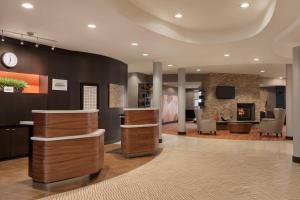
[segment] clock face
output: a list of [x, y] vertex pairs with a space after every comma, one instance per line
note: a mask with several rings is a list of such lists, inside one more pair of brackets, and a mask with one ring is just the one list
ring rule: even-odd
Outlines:
[[16, 66], [18, 61], [17, 57], [14, 53], [10, 52], [7, 52], [2, 55], [2, 60], [3, 64], [7, 67], [12, 68]]

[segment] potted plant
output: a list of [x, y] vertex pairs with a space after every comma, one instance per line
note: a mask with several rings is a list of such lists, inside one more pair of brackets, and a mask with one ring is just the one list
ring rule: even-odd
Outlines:
[[12, 87], [14, 88], [14, 92], [19, 93], [21, 93], [23, 90], [27, 85], [27, 83], [25, 81], [9, 78], [0, 77], [0, 91], [4, 91], [4, 87]]

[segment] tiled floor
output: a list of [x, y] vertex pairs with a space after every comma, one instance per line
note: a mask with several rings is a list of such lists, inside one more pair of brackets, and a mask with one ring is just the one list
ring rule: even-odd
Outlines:
[[164, 150], [154, 159], [142, 166], [122, 175], [104, 181], [99, 183], [76, 190], [52, 196], [45, 199], [72, 200], [80, 200], [84, 199], [95, 200], [150, 200], [154, 199], [165, 200], [171, 199], [176, 200], [244, 200], [300, 200], [300, 165], [296, 164], [291, 161], [292, 148], [292, 141], [261, 141], [210, 139], [190, 137], [184, 137], [173, 135], [164, 135]]
[[[221, 139], [242, 140], [263, 140], [270, 141], [285, 140], [285, 129], [284, 127], [283, 133], [283, 137], [276, 137], [275, 135], [271, 136], [260, 136], [259, 131], [256, 127], [256, 130], [255, 128], [251, 130], [250, 134], [233, 134], [226, 130], [217, 131], [217, 135], [209, 134], [203, 134], [199, 135], [197, 132], [197, 126], [195, 123], [191, 122], [187, 122], [186, 125], [186, 136], [191, 137], [209, 138], [214, 139]], [[163, 125], [163, 133], [177, 135], [177, 123], [173, 123], [169, 124]]]
[[[56, 186], [52, 188], [49, 192], [47, 190], [33, 187], [31, 179], [28, 175], [28, 159], [26, 158], [14, 159], [16, 160], [4, 161], [0, 162], [0, 200], [22, 200], [35, 199], [43, 197], [61, 192], [66, 191], [77, 188], [82, 186], [82, 184], [74, 183]], [[116, 144], [111, 145], [106, 145], [105, 148], [104, 167], [99, 176], [94, 179], [89, 184], [97, 183], [98, 182], [115, 177], [134, 169], [146, 163], [154, 158], [154, 156], [136, 158], [130, 159], [126, 159], [120, 155], [120, 145]]]

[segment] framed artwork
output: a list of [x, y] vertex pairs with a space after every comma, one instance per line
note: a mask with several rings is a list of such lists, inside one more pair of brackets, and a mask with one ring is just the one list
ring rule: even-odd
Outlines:
[[125, 103], [125, 90], [123, 85], [113, 84], [109, 84], [109, 108], [123, 108]]
[[99, 88], [98, 84], [90, 83], [81, 83], [80, 86], [80, 99], [81, 97], [80, 103], [81, 109], [86, 110], [99, 109]]
[[174, 95], [163, 95], [163, 105], [162, 122], [165, 123], [170, 122], [174, 122], [178, 120], [178, 96]]
[[52, 79], [52, 90], [63, 91], [67, 91], [68, 89], [68, 82], [67, 80], [59, 79]]

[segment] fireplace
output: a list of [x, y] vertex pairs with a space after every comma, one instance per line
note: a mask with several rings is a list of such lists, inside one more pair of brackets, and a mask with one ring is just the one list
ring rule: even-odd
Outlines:
[[253, 103], [238, 103], [237, 106], [237, 120], [240, 121], [254, 121], [255, 119], [255, 104]]

